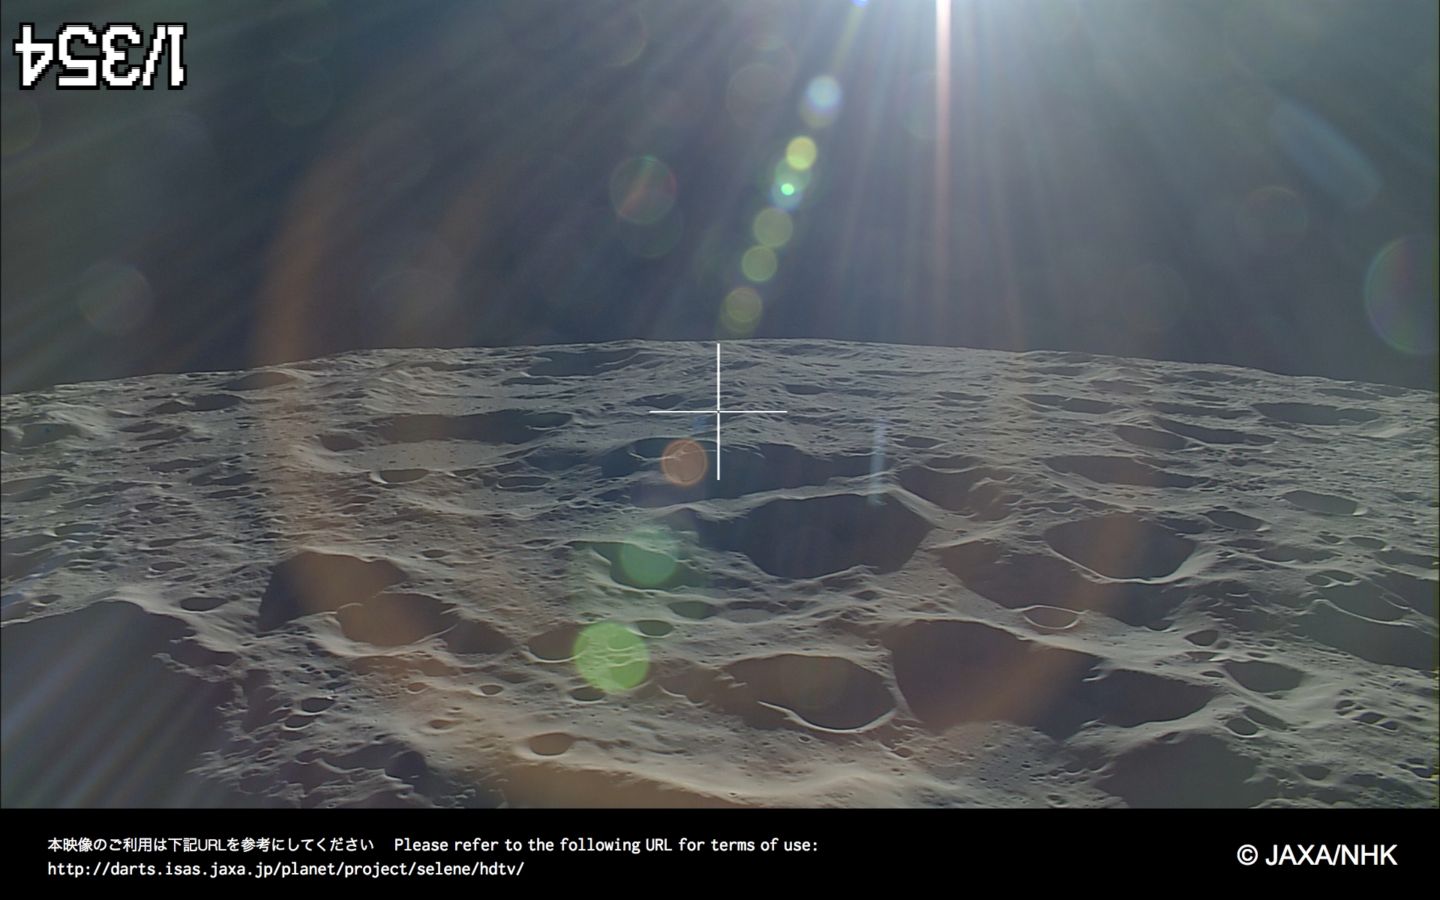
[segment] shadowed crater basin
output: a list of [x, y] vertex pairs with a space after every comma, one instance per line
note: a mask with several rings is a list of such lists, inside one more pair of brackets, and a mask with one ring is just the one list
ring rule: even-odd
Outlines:
[[1122, 579], [1157, 579], [1173, 574], [1194, 552], [1196, 544], [1160, 526], [1133, 515], [1114, 514], [1085, 520], [1069, 522], [1051, 528], [1045, 532], [1045, 539], [1055, 551], [1099, 574]]
[[855, 566], [868, 566], [880, 573], [896, 572], [911, 558], [931, 526], [927, 520], [891, 495], [838, 494], [808, 498], [770, 501], [732, 519], [702, 523], [702, 531], [707, 543], [746, 554], [760, 569], [779, 577], [806, 578], [842, 571]]

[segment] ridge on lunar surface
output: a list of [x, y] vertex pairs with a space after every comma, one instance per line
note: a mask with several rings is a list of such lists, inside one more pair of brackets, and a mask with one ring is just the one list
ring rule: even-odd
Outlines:
[[722, 481], [668, 482], [659, 464], [672, 440], [688, 438], [713, 454], [712, 424], [645, 413], [709, 401], [709, 345], [641, 342], [496, 349], [364, 351], [246, 372], [148, 376], [3, 396], [3, 788], [6, 805], [863, 806], [1434, 806], [1437, 801], [1437, 407], [1434, 393], [1233, 368], [1050, 352], [1015, 353], [803, 340], [728, 343], [724, 394], [742, 406], [789, 409], [789, 415], [726, 420]]

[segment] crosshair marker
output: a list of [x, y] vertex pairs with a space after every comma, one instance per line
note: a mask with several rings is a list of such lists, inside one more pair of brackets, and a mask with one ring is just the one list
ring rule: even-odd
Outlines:
[[715, 457], [717, 482], [721, 477], [721, 416], [740, 414], [786, 414], [788, 410], [760, 410], [722, 409], [721, 404], [721, 346], [717, 341], [716, 348], [716, 395], [715, 408], [704, 410], [650, 410], [649, 414], [700, 415], [714, 414], [716, 421], [716, 450]]

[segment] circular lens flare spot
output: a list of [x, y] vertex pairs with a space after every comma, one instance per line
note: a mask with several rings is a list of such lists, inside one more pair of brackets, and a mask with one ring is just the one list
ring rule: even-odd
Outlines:
[[785, 157], [791, 167], [800, 171], [808, 170], [814, 163], [818, 154], [818, 149], [814, 140], [807, 136], [802, 135], [792, 139], [787, 146]]
[[759, 294], [747, 285], [731, 290], [722, 303], [720, 317], [722, 329], [729, 335], [737, 337], [747, 337], [754, 333], [763, 311], [763, 302]]
[[144, 325], [152, 309], [154, 295], [149, 280], [136, 268], [127, 263], [107, 262], [98, 263], [84, 274], [77, 304], [88, 323], [98, 330], [112, 336], [123, 336]]
[[764, 246], [755, 246], [747, 250], [741, 261], [741, 268], [746, 278], [753, 282], [760, 283], [768, 281], [773, 278], [778, 268], [778, 259], [775, 253], [771, 248]]
[[811, 128], [822, 128], [832, 123], [839, 114], [843, 99], [843, 92], [838, 82], [832, 76], [822, 75], [813, 79], [808, 83], [800, 102], [800, 116]]
[[659, 222], [674, 205], [677, 191], [675, 178], [668, 166], [654, 157], [644, 156], [626, 160], [615, 169], [610, 180], [610, 198], [616, 215], [624, 221], [640, 225], [649, 225]]
[[675, 485], [688, 487], [698, 483], [704, 476], [708, 468], [708, 459], [704, 449], [696, 442], [687, 438], [673, 441], [664, 449], [660, 462], [661, 471], [667, 481]]
[[794, 225], [791, 216], [783, 210], [775, 207], [770, 207], [757, 214], [752, 225], [752, 234], [759, 245], [778, 249], [788, 243], [793, 234]]
[[1364, 301], [1368, 318], [1377, 335], [1396, 350], [1413, 355], [1434, 355], [1437, 351], [1437, 290], [1440, 286], [1437, 270], [1440, 266], [1440, 252], [1434, 235], [1409, 235], [1390, 242], [1375, 256], [1368, 269], [1364, 286]]
[[811, 171], [795, 169], [788, 161], [782, 161], [776, 165], [772, 175], [771, 194], [770, 199], [775, 206], [786, 211], [796, 209], [803, 200], [805, 191], [811, 182]]
[[680, 561], [681, 549], [677, 540], [665, 530], [657, 528], [643, 528], [627, 537], [620, 545], [614, 559], [618, 570], [617, 574], [625, 583], [642, 588], [654, 588], [670, 582], [680, 571]]
[[644, 681], [649, 669], [649, 656], [644, 639], [622, 625], [612, 622], [601, 622], [584, 628], [576, 638], [573, 656], [578, 673], [592, 686], [607, 693], [618, 693], [630, 690]]

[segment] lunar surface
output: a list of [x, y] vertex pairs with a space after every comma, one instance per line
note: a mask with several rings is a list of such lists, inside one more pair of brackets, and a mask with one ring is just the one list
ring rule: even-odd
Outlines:
[[723, 404], [788, 413], [725, 418], [718, 481], [713, 417], [653, 416], [649, 410], [705, 409], [715, 396], [713, 344], [636, 342], [499, 349], [367, 351], [251, 371], [140, 377], [3, 396], [3, 793], [6, 806], [146, 806], [1435, 806], [1437, 802], [1437, 405], [1435, 393], [1234, 368], [1091, 356], [784, 340], [725, 343]]

